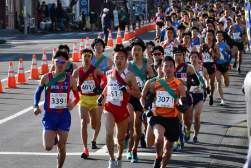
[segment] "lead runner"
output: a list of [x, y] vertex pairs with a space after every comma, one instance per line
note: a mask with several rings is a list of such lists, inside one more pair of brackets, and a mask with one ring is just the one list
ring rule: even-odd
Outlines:
[[[46, 74], [42, 77], [34, 96], [34, 113], [36, 116], [41, 113], [41, 111], [38, 105], [40, 100], [42, 91], [43, 91], [45, 87], [45, 95], [44, 112], [42, 120], [43, 128], [43, 142], [44, 148], [48, 151], [53, 150], [55, 133], [56, 131], [59, 137], [58, 146], [57, 167], [60, 168], [63, 166], [66, 155], [66, 144], [71, 124], [71, 116], [70, 112], [76, 105], [80, 99], [78, 93], [77, 86], [77, 82], [75, 78], [65, 73], [65, 69], [67, 65], [67, 60], [70, 58], [66, 52], [59, 51], [54, 55], [55, 67], [55, 71]], [[74, 96], [73, 102], [69, 103], [69, 96], [72, 89]]]

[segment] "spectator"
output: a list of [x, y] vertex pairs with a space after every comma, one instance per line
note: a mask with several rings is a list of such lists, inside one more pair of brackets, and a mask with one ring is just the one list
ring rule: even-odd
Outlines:
[[48, 4], [47, 6], [44, 0], [42, 3], [41, 9], [42, 7], [43, 11], [43, 18], [49, 17]]
[[38, 25], [37, 27], [40, 29], [41, 29], [40, 26], [40, 24], [43, 20], [43, 8], [42, 10], [41, 5], [38, 5], [37, 9], [37, 13]]
[[85, 29], [86, 23], [85, 11], [83, 10], [82, 9], [81, 16], [83, 24], [83, 29]]
[[58, 28], [62, 30], [64, 30], [63, 25], [64, 11], [63, 13], [62, 5], [63, 4], [59, 3], [57, 8], [56, 9], [56, 15], [58, 24]]
[[111, 25], [109, 16], [108, 15], [109, 9], [105, 8], [104, 7], [102, 18], [102, 28], [104, 32], [104, 39], [106, 46], [107, 44], [107, 43], [109, 31], [111, 29]]
[[56, 29], [56, 7], [55, 3], [53, 3], [50, 9], [50, 14], [51, 24], [51, 28], [53, 31], [53, 22], [55, 25], [55, 31]]
[[96, 21], [97, 16], [95, 12], [94, 13], [94, 8], [92, 8], [91, 12], [89, 12], [90, 21], [91, 27], [91, 31], [94, 31], [94, 29]]

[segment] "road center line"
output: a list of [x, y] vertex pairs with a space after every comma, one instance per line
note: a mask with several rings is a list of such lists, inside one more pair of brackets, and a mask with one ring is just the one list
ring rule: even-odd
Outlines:
[[[6, 122], [19, 116], [23, 114], [28, 112], [33, 109], [33, 106], [31, 106], [25, 109], [10, 116], [1, 120], [0, 119], [0, 124], [2, 124]], [[43, 104], [45, 102], [43, 101], [38, 104], [39, 106]]]
[[[57, 153], [53, 153], [47, 152], [49, 153], [41, 152], [42, 153], [36, 152], [0, 152], [0, 155], [29, 155], [38, 156], [36, 155], [45, 156], [56, 156], [59, 154]], [[212, 157], [210, 155], [198, 154], [190, 154], [182, 153], [180, 154], [172, 154], [172, 157], [195, 157], [208, 158]], [[156, 156], [156, 153], [153, 153], [137, 152], [137, 155], [140, 156]], [[108, 153], [104, 153], [100, 154], [95, 152], [89, 152], [90, 156], [109, 156], [109, 154]], [[79, 156], [83, 153], [74, 152], [72, 153], [66, 153], [66, 155], [71, 156]], [[125, 156], [128, 154], [124, 153], [121, 155]]]

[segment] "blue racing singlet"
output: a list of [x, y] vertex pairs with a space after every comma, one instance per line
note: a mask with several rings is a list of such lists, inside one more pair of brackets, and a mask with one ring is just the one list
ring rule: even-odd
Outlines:
[[[102, 71], [104, 75], [106, 75], [106, 71], [108, 71], [108, 61], [107, 56], [104, 60], [104, 61], [103, 65], [99, 65], [98, 68]], [[95, 66], [96, 63], [95, 58], [94, 56], [91, 62], [91, 64]]]
[[179, 25], [179, 22], [174, 23], [174, 22], [170, 25], [176, 28], [177, 29]]
[[225, 49], [227, 45], [226, 43], [221, 43], [223, 44], [219, 45], [220, 51], [220, 60], [217, 60], [216, 64], [223, 64], [227, 62], [228, 62], [228, 60], [227, 53]]
[[[189, 81], [190, 79], [188, 75], [187, 70], [188, 65], [186, 65], [188, 64], [184, 65], [182, 70], [183, 71], [174, 73], [174, 77], [178, 79], [182, 80], [188, 84], [189, 84]], [[190, 87], [189, 89], [189, 85], [186, 86], [188, 87], [185, 86], [186, 91], [189, 91]]]
[[191, 43], [192, 47], [194, 45], [200, 45], [200, 39], [198, 37], [193, 41], [191, 37]]
[[[64, 81], [59, 81], [55, 83], [50, 87], [48, 88], [46, 93], [45, 94], [45, 98], [44, 109], [46, 112], [50, 112], [59, 113], [69, 112], [68, 108], [64, 108], [68, 103], [70, 93], [71, 89], [70, 84], [70, 75], [67, 74]], [[52, 73], [49, 73], [49, 80], [50, 82], [53, 78], [53, 77]]]

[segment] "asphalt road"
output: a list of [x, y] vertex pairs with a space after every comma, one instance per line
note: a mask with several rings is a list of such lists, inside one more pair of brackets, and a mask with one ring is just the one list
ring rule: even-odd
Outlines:
[[[194, 145], [190, 140], [179, 152], [174, 152], [168, 167], [212, 167], [216, 168], [229, 167], [233, 168], [242, 167], [245, 162], [248, 144], [245, 121], [246, 120], [245, 99], [241, 91], [241, 86], [246, 74], [250, 69], [251, 60], [249, 59], [250, 53], [243, 55], [242, 74], [237, 74], [235, 69], [230, 70], [230, 86], [226, 89], [223, 85], [227, 106], [219, 106], [220, 99], [216, 90], [214, 98], [215, 102], [211, 108], [208, 104], [208, 100], [204, 103], [204, 107], [201, 116], [201, 129], [198, 138], [200, 142]], [[42, 115], [35, 116], [31, 107], [33, 104], [33, 96], [39, 81], [33, 80], [29, 80], [27, 85], [19, 85], [19, 89], [4, 89], [5, 93], [0, 95], [0, 168], [47, 168], [56, 167], [56, 158], [57, 152], [56, 145], [51, 152], [45, 151], [42, 144], [42, 126], [41, 119]], [[29, 71], [31, 67], [32, 54], [36, 54], [38, 66], [40, 68], [43, 50], [47, 52], [48, 63], [50, 64], [52, 55], [53, 47], [67, 43], [72, 51], [73, 41], [77, 41], [79, 48], [80, 39], [89, 36], [90, 42], [98, 36], [98, 32], [92, 33], [86, 32], [66, 33], [62, 33], [53, 34], [3, 38], [9, 41], [5, 44], [0, 45], [0, 74], [3, 87], [6, 86], [8, 74], [9, 61], [13, 61], [15, 74], [17, 73], [19, 57], [23, 59], [25, 71]], [[77, 168], [81, 167], [96, 168], [103, 168], [108, 166], [109, 157], [105, 145], [105, 135], [104, 118], [102, 115], [102, 127], [97, 142], [99, 149], [93, 150], [89, 148], [90, 155], [89, 159], [84, 160], [79, 157], [83, 150], [80, 132], [80, 121], [77, 108], [72, 111], [72, 123], [67, 144], [67, 157], [65, 161], [64, 167], [69, 168]], [[132, 163], [123, 156], [123, 167], [128, 168], [141, 168], [152, 167], [155, 157], [155, 151], [153, 147], [149, 148], [138, 148], [139, 163]], [[155, 36], [155, 32], [149, 32], [140, 36], [144, 41], [152, 40]], [[112, 58], [112, 48], [105, 49], [104, 55]], [[92, 133], [90, 126], [87, 131], [89, 135], [88, 140], [90, 144]], [[113, 32], [113, 38], [115, 43], [116, 32]], [[28, 72], [25, 74], [27, 79], [30, 74]], [[130, 44], [127, 42], [122, 42], [126, 45]], [[45, 99], [42, 95], [41, 102]], [[77, 65], [82, 64], [78, 61]]]

